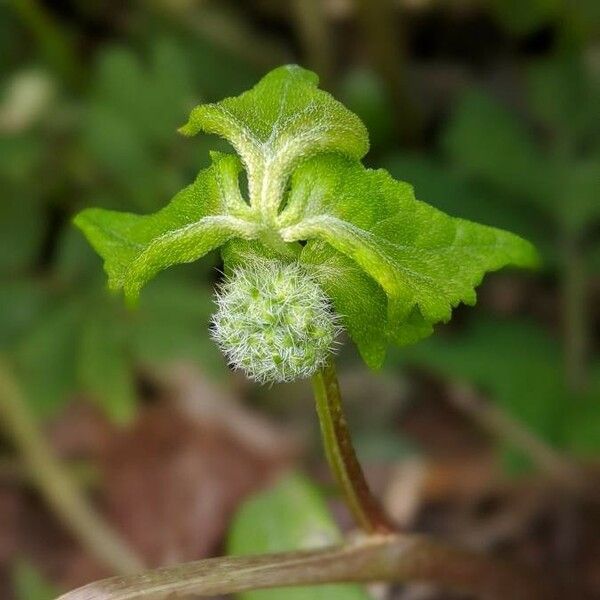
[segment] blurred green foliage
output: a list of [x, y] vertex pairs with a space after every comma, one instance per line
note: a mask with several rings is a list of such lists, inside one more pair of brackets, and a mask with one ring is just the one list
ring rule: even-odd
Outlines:
[[[599, 452], [600, 410], [597, 400], [600, 396], [600, 362], [595, 366], [588, 392], [575, 400], [569, 392], [563, 375], [561, 346], [559, 341], [530, 320], [498, 318], [479, 316], [457, 335], [447, 332], [440, 333], [421, 343], [396, 355], [396, 359], [424, 368], [450, 381], [467, 382], [484, 392], [519, 422], [552, 445], [580, 456], [594, 456]], [[510, 470], [516, 473], [531, 465], [521, 451], [510, 446], [509, 441], [501, 440], [503, 455]]]
[[[136, 403], [136, 372], [141, 368], [158, 368], [177, 358], [193, 359], [212, 376], [224, 374], [224, 363], [209, 340], [207, 328], [212, 307], [209, 271], [215, 260], [203, 267], [184, 267], [150, 287], [137, 311], [129, 311], [106, 291], [99, 262], [70, 223], [70, 215], [81, 206], [98, 204], [111, 208], [149, 212], [161, 206], [172, 193], [190, 181], [206, 159], [206, 137], [191, 144], [176, 134], [192, 106], [212, 92], [230, 93], [254, 71], [249, 65], [236, 72], [244, 60], [233, 58], [197, 40], [187, 46], [185, 38], [165, 34], [146, 44], [106, 43], [91, 61], [91, 72], [81, 83], [85, 88], [73, 95], [61, 72], [36, 66], [36, 52], [12, 70], [0, 89], [0, 184], [3, 190], [0, 205], [0, 351], [11, 356], [26, 387], [29, 401], [42, 418], [54, 414], [77, 392], [98, 401], [114, 419], [122, 423], [133, 416]], [[7, 48], [6, 58], [23, 45], [24, 29], [1, 39]], [[15, 15], [1, 7], [0, 26], [13, 22]], [[206, 45], [206, 52], [201, 53], [205, 69], [198, 69], [197, 46]]]
[[[246, 501], [234, 518], [230, 532], [228, 547], [230, 555], [247, 555], [316, 548], [341, 542], [341, 534], [328, 512], [328, 508], [317, 487], [304, 476], [296, 473], [291, 473], [282, 477], [270, 488]], [[285, 591], [285, 600], [368, 600], [369, 596], [358, 586], [349, 584], [290, 588]], [[238, 597], [243, 600], [273, 600], [282, 597], [282, 590], [247, 591]]]
[[[253, 37], [241, 14], [207, 6], [206, 23], [222, 23], [220, 40], [196, 18], [201, 13], [133, 11], [147, 33], [103, 39], [88, 54], [77, 51], [83, 33], [33, 1], [0, 6], [0, 67], [7, 76], [0, 87], [0, 185], [0, 351], [10, 353], [28, 389], [28, 397], [40, 416], [54, 415], [75, 392], [96, 399], [119, 422], [132, 418], [136, 403], [136, 371], [155, 368], [174, 358], [192, 358], [216, 375], [224, 372], [223, 362], [208, 339], [206, 328], [211, 310], [209, 269], [200, 265], [179, 268], [170, 276], [162, 276], [148, 289], [137, 312], [128, 311], [105, 291], [99, 263], [70, 225], [70, 215], [88, 205], [143, 212], [154, 211], [205, 167], [208, 147], [225, 143], [202, 136], [191, 143], [174, 133], [196, 103], [237, 93], [250, 85], [279, 56], [280, 48]], [[512, 35], [523, 37], [543, 27], [556, 27], [556, 47], [541, 57], [521, 63], [521, 101], [510, 104], [488, 89], [468, 88], [458, 99], [433, 151], [422, 154], [399, 150], [394, 127], [394, 108], [383, 79], [368, 67], [351, 65], [339, 81], [338, 96], [369, 125], [373, 155], [378, 155], [395, 176], [413, 183], [418, 196], [451, 214], [515, 231], [536, 242], [545, 257], [545, 276], [561, 278], [569, 267], [561, 253], [565, 235], [576, 237], [588, 276], [600, 269], [600, 247], [593, 232], [600, 216], [600, 88], [597, 71], [586, 45], [598, 27], [596, 3], [587, 1], [569, 7], [562, 0], [488, 1], [489, 14]], [[532, 389], [533, 400], [517, 390], [500, 392], [489, 382], [496, 377], [491, 366], [485, 382], [455, 364], [455, 372], [478, 384], [551, 441], [578, 448], [549, 424], [560, 402], [566, 403], [571, 394], [561, 373], [564, 349], [556, 338], [553, 357], [540, 353], [544, 344], [531, 347], [533, 369], [555, 371], [553, 389]], [[415, 349], [412, 359], [439, 372], [434, 341]], [[489, 349], [508, 326], [514, 335], [526, 325], [508, 322], [488, 329]], [[532, 339], [546, 335], [543, 326], [533, 320], [527, 323]], [[470, 328], [458, 332], [452, 343], [471, 342], [473, 333]], [[582, 422], [589, 423], [594, 407], [576, 406]], [[503, 378], [520, 380], [516, 369], [506, 365]], [[81, 18], [98, 18], [102, 11], [82, 11]], [[477, 337], [481, 355], [485, 355], [485, 339]], [[591, 356], [589, 370], [593, 372], [599, 358]], [[528, 413], [537, 405], [540, 422]], [[465, 354], [461, 364], [468, 366], [471, 358]]]
[[[514, 201], [526, 202], [538, 210], [538, 218], [547, 219], [556, 232], [565, 229], [580, 231], [594, 222], [600, 214], [600, 179], [598, 175], [600, 168], [600, 80], [579, 60], [557, 58], [532, 65], [528, 70], [526, 85], [531, 115], [528, 125], [490, 96], [479, 92], [468, 93], [461, 101], [445, 135], [444, 142], [447, 153], [457, 168], [471, 178], [486, 184]], [[542, 129], [534, 138], [534, 126]]]
[[58, 595], [57, 590], [49, 583], [46, 580], [36, 568], [28, 562], [22, 560], [17, 562], [13, 569], [12, 575], [16, 598], [16, 600], [54, 600]]
[[595, 0], [578, 0], [574, 2], [567, 0], [485, 0], [492, 14], [507, 31], [517, 35], [526, 35], [545, 27], [557, 26], [564, 37], [574, 38], [580, 42], [600, 32], [600, 7]]
[[527, 114], [521, 117], [490, 94], [479, 89], [470, 89], [461, 97], [441, 138], [442, 160], [420, 155], [390, 154], [386, 164], [395, 176], [411, 181], [415, 186], [419, 197], [427, 198], [441, 208], [470, 219], [476, 219], [516, 231], [534, 241], [544, 250], [546, 266], [553, 266], [558, 260], [558, 238], [564, 230], [580, 233], [593, 226], [600, 216], [600, 111], [600, 78], [578, 60], [557, 58], [532, 64], [527, 70], [525, 91], [529, 100]]

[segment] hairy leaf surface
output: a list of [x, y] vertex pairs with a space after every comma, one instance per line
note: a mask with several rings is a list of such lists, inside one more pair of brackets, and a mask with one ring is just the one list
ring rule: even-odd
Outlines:
[[322, 152], [334, 151], [356, 159], [362, 158], [368, 150], [368, 134], [360, 119], [327, 93], [317, 88], [318, 79], [315, 74], [292, 64], [272, 70], [252, 90], [217, 103], [201, 105], [194, 109], [188, 122], [180, 131], [189, 136], [201, 131], [217, 134], [229, 140], [244, 162], [247, 171], [251, 204], [263, 198], [275, 211], [278, 207], [286, 177], [301, 159]]
[[[385, 170], [372, 171], [355, 162], [331, 155], [307, 162], [294, 173], [288, 206], [281, 217], [297, 223], [284, 229], [281, 233], [286, 240], [322, 239], [334, 249], [350, 258], [384, 289], [388, 298], [388, 333], [393, 340], [400, 343], [409, 343], [429, 333], [433, 323], [450, 319], [452, 307], [462, 302], [472, 304], [476, 301], [475, 289], [485, 273], [511, 264], [525, 267], [535, 265], [537, 258], [532, 246], [514, 234], [449, 216], [415, 199], [411, 185], [393, 180]], [[310, 243], [305, 249], [306, 254], [316, 253]], [[345, 280], [343, 270], [339, 276], [340, 286]], [[346, 293], [356, 294], [350, 283]], [[349, 322], [350, 334], [357, 327]], [[322, 262], [328, 260], [321, 249]], [[334, 299], [341, 294], [332, 291]]]
[[104, 259], [110, 287], [115, 290], [124, 288], [126, 296], [131, 300], [136, 300], [141, 286], [162, 270], [172, 265], [194, 261], [236, 236], [244, 237], [247, 226], [233, 214], [222, 214], [228, 204], [232, 203], [228, 187], [232, 179], [237, 177], [237, 159], [232, 156], [214, 154], [215, 164], [200, 172], [195, 182], [177, 194], [168, 206], [154, 214], [144, 216], [92, 208], [84, 211], [76, 217], [75, 224], [84, 232], [95, 249]]
[[[177, 195], [168, 206], [153, 215], [141, 216], [91, 209], [80, 214], [75, 221], [105, 260], [110, 288], [123, 289], [130, 300], [136, 299], [142, 286], [165, 267], [195, 260], [221, 245], [226, 271], [254, 260], [299, 261], [319, 281], [369, 367], [381, 366], [388, 343], [408, 344], [430, 335], [436, 322], [447, 321], [458, 303], [474, 304], [475, 290], [485, 273], [509, 265], [528, 267], [536, 265], [536, 252], [529, 243], [510, 233], [450, 216], [416, 199], [411, 185], [393, 179], [386, 171], [365, 169], [360, 161], [368, 149], [367, 132], [358, 118], [327, 93], [317, 89], [317, 76], [294, 65], [276, 68], [247, 93], [194, 109], [182, 132], [190, 136], [201, 131], [218, 134], [231, 142], [240, 158], [212, 152], [213, 165], [201, 172], [195, 182]], [[242, 165], [248, 178], [248, 198], [243, 197], [238, 179]]]

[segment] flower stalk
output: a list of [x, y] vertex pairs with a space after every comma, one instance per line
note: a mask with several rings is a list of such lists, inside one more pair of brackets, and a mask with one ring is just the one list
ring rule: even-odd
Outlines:
[[332, 359], [313, 377], [313, 388], [325, 451], [330, 468], [357, 523], [368, 534], [394, 532], [394, 527], [378, 502], [371, 492], [353, 446], [349, 429], [343, 411], [339, 384], [334, 363]]

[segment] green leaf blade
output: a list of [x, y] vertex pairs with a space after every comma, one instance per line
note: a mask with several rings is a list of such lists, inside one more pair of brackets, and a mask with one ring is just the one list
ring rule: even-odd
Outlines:
[[[349, 258], [321, 240], [311, 240], [303, 249], [299, 259], [302, 263], [312, 268], [315, 277], [333, 302], [336, 313], [340, 316], [347, 331], [356, 344], [363, 359], [369, 367], [376, 369], [382, 366], [385, 356], [387, 344], [387, 299], [382, 288]], [[365, 319], [365, 314], [370, 317]]]
[[[475, 304], [477, 287], [486, 273], [507, 266], [534, 267], [538, 261], [535, 249], [528, 242], [508, 232], [450, 216], [416, 199], [411, 185], [393, 179], [385, 170], [368, 170], [359, 162], [368, 150], [368, 134], [360, 119], [326, 92], [317, 89], [318, 76], [299, 67], [290, 65], [272, 70], [250, 90], [238, 96], [196, 107], [180, 132], [191, 136], [201, 131], [220, 135], [232, 144], [240, 157], [211, 153], [213, 164], [159, 212], [144, 216], [92, 209], [83, 212], [74, 220], [104, 260], [110, 288], [123, 290], [130, 301], [136, 300], [142, 286], [165, 267], [194, 261], [221, 245], [226, 273], [257, 256], [289, 262], [299, 260], [323, 287], [366, 363], [373, 368], [381, 367], [388, 343], [411, 344], [431, 334], [436, 323], [449, 320], [453, 309], [460, 303]], [[499, 170], [486, 154], [480, 165], [478, 148], [466, 157], [475, 164], [471, 170], [483, 177], [522, 175], [524, 164], [543, 166], [536, 147], [530, 144], [527, 135], [509, 121], [495, 146], [517, 157]], [[497, 113], [496, 107], [479, 99], [478, 123]], [[248, 199], [241, 197], [239, 175], [243, 165], [247, 175]], [[585, 171], [581, 187], [590, 188]]]
[[202, 131], [219, 135], [230, 142], [242, 159], [248, 175], [250, 203], [273, 220], [281, 202], [286, 182], [292, 170], [303, 160], [318, 153], [335, 152], [351, 158], [361, 159], [369, 149], [368, 133], [360, 119], [326, 92], [317, 88], [318, 79], [316, 75], [295, 65], [287, 65], [271, 71], [252, 89], [236, 97], [227, 98], [218, 103], [201, 105], [192, 111], [189, 121], [179, 131], [186, 135], [193, 135]]
[[195, 182], [178, 193], [169, 205], [156, 213], [142, 216], [94, 208], [84, 210], [75, 217], [74, 222], [83, 232], [96, 250], [104, 259], [110, 289], [117, 290], [123, 288], [128, 299], [135, 302], [142, 286], [160, 271], [170, 266], [194, 261], [236, 236], [249, 235], [248, 224], [233, 216], [221, 214], [227, 200], [222, 193], [224, 184], [222, 179], [237, 176], [237, 168], [232, 168], [232, 161], [237, 161], [236, 157], [214, 154], [215, 164], [201, 172]]
[[15, 594], [17, 600], [52, 600], [57, 597], [58, 591], [53, 584], [48, 581], [36, 567], [27, 560], [23, 559], [19, 559], [14, 566], [12, 572], [12, 577]]
[[537, 254], [532, 245], [511, 233], [452, 217], [415, 199], [410, 185], [393, 180], [384, 170], [371, 171], [354, 162], [333, 155], [304, 163], [296, 172], [287, 209], [299, 222], [284, 229], [282, 235], [286, 241], [319, 238], [354, 261], [385, 290], [388, 298], [388, 313], [390, 336], [399, 343], [406, 343], [427, 335], [434, 323], [449, 320], [452, 309], [460, 303], [475, 304], [475, 289], [486, 273], [506, 266], [533, 267], [537, 264]]
[[316, 151], [335, 151], [360, 160], [368, 150], [368, 133], [360, 120], [329, 94], [317, 88], [318, 80], [316, 74], [295, 65], [286, 65], [270, 72], [252, 89], [236, 97], [227, 98], [217, 103], [200, 105], [193, 110], [189, 120], [180, 130], [184, 135], [194, 135], [202, 131], [219, 135], [229, 140], [243, 158], [246, 145], [263, 146], [265, 150], [281, 149], [295, 139], [304, 146], [302, 154], [312, 154]]

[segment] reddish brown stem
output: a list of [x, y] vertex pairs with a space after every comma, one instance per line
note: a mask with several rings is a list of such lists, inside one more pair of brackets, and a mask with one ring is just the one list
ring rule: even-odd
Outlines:
[[393, 531], [394, 527], [371, 492], [355, 452], [345, 417], [343, 412], [339, 385], [333, 361], [331, 361], [313, 377], [313, 388], [327, 460], [348, 505], [358, 525], [369, 533], [385, 533]]

